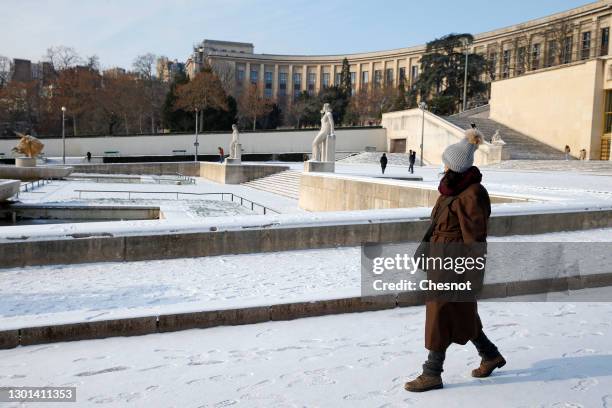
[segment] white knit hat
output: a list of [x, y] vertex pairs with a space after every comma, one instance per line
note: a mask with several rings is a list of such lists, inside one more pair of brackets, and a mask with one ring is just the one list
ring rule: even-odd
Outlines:
[[481, 132], [474, 128], [472, 128], [465, 131], [465, 138], [459, 142], [448, 146], [443, 153], [442, 158], [443, 163], [450, 169], [458, 173], [463, 173], [471, 167], [473, 166], [474, 158], [474, 152], [478, 149], [478, 145], [483, 142], [483, 136]]

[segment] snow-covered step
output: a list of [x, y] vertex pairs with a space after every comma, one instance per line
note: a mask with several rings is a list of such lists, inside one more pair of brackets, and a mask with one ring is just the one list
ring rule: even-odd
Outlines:
[[286, 171], [278, 173], [244, 183], [243, 185], [259, 190], [268, 192], [290, 198], [295, 199], [299, 199], [299, 185], [301, 172], [294, 170], [286, 170]]

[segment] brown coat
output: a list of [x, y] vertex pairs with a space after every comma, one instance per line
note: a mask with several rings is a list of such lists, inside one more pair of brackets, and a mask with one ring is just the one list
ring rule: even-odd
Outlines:
[[[431, 239], [431, 243], [442, 243], [457, 242], [461, 243], [486, 242], [488, 219], [490, 215], [490, 200], [487, 190], [479, 183], [471, 185], [457, 196], [450, 206], [442, 210]], [[426, 301], [425, 345], [428, 350], [437, 351], [443, 351], [452, 343], [466, 344], [470, 340], [476, 338], [482, 326], [477, 310], [477, 302], [449, 302], [438, 300]], [[432, 219], [437, 212], [441, 203], [447, 197], [440, 195], [432, 212]]]

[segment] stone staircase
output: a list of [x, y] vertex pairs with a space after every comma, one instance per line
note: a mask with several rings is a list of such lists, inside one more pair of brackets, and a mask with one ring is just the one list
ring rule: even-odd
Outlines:
[[292, 170], [287, 170], [282, 172], [274, 174], [261, 178], [242, 183], [242, 185], [293, 199], [299, 199], [300, 171]]
[[508, 154], [508, 160], [561, 160], [565, 158], [563, 151], [561, 150], [563, 146], [559, 146], [559, 150], [549, 146], [502, 124], [488, 118], [470, 116], [455, 115], [444, 117], [444, 119], [463, 129], [470, 129], [471, 123], [475, 123], [477, 127], [484, 135], [488, 142], [498, 128], [501, 138], [505, 142], [504, 149]]

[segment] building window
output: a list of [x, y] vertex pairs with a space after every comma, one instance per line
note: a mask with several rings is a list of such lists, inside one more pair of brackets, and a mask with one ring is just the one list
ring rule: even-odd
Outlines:
[[510, 66], [511, 51], [509, 50], [504, 50], [503, 52], [502, 65], [502, 78], [509, 78]]
[[590, 56], [591, 40], [591, 33], [589, 30], [588, 32], [584, 32], [582, 33], [581, 54], [581, 59], [584, 60], [589, 58]]
[[367, 71], [362, 71], [361, 76], [361, 89], [365, 89], [368, 86], [369, 82], [369, 72]]
[[411, 68], [411, 72], [412, 84], [414, 84], [418, 79], [419, 73], [418, 66], [412, 66]]
[[335, 85], [337, 86], [341, 85], [342, 78], [342, 74], [340, 73], [336, 73], [335, 76]]
[[356, 91], [356, 72], [350, 72], [351, 84], [351, 95], [354, 95]]
[[322, 87], [324, 88], [328, 88], [330, 85], [330, 73], [323, 73], [322, 76]]
[[562, 59], [563, 63], [566, 64], [570, 63], [572, 60], [572, 56], [573, 40], [571, 36], [568, 36], [563, 40]]
[[258, 82], [258, 71], [256, 70], [251, 70], [250, 74], [250, 78], [251, 84], [257, 84]]
[[540, 60], [541, 48], [541, 44], [537, 43], [533, 44], [532, 48], [531, 63], [531, 68], [532, 70], [536, 70], [540, 68]]
[[383, 78], [382, 77], [382, 70], [375, 70], [374, 73], [374, 86], [377, 88], [381, 87]]
[[287, 92], [287, 84], [288, 74], [285, 72], [280, 72], [279, 75], [279, 96], [285, 96]]
[[265, 83], [264, 92], [264, 96], [267, 97], [271, 97], [272, 95], [272, 89], [273, 73], [271, 72], [264, 72], [264, 85]]
[[404, 67], [400, 67], [399, 70], [399, 81], [402, 85], [404, 83], [406, 78], [405, 77], [405, 71], [406, 71]]
[[245, 72], [243, 68], [239, 68], [237, 71], [237, 80], [238, 84], [242, 84], [244, 82], [245, 78]]
[[497, 66], [497, 62], [498, 56], [497, 52], [492, 52], [489, 57], [489, 66], [490, 76], [492, 81], [496, 79]]
[[386, 68], [386, 76], [385, 81], [386, 85], [391, 86], [393, 85], [394, 81], [394, 71], [392, 68], [388, 68], [387, 70]]
[[302, 77], [301, 73], [294, 73], [293, 76], [293, 84], [294, 96], [299, 96], [299, 95], [301, 92], [301, 83]]
[[525, 72], [526, 54], [526, 48], [523, 46], [517, 49], [517, 60], [516, 75], [521, 75]]
[[554, 66], [556, 61], [557, 53], [557, 42], [556, 40], [552, 40], [548, 42], [547, 58], [546, 65], [548, 67]]
[[610, 31], [609, 27], [608, 27], [601, 29], [600, 53], [600, 56], [604, 56], [608, 55], [609, 41], [609, 31]]
[[310, 95], [314, 94], [316, 82], [316, 74], [314, 73], [309, 73], [307, 79], [308, 77], [308, 92]]

